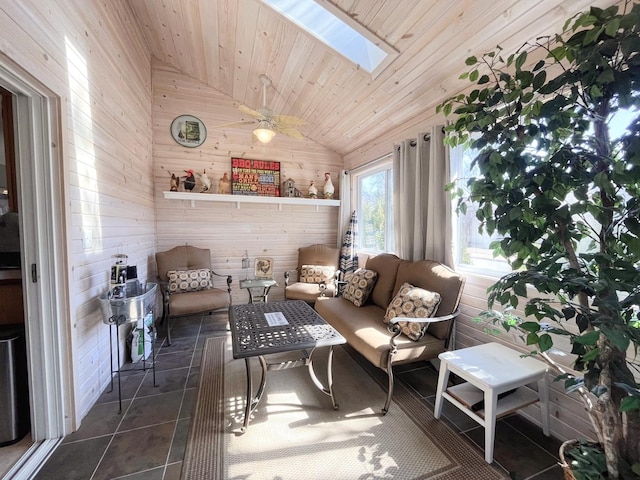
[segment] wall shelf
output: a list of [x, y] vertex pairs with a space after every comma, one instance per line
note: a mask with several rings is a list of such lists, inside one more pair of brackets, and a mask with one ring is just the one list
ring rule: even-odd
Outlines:
[[191, 202], [191, 206], [194, 207], [196, 201], [204, 201], [219, 202], [236, 203], [236, 209], [243, 203], [277, 204], [280, 211], [283, 205], [306, 205], [315, 206], [317, 212], [320, 206], [325, 206], [336, 207], [340, 205], [340, 200], [317, 199], [290, 197], [271, 197], [238, 195], [198, 193], [163, 191], [164, 199], [175, 200], [187, 200]]

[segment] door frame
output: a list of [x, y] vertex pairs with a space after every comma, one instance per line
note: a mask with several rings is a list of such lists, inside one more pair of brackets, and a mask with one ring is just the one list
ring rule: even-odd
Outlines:
[[67, 246], [64, 200], [67, 186], [64, 176], [62, 145], [62, 100], [30, 75], [9, 62], [6, 58], [0, 56], [0, 85], [13, 94], [16, 164], [20, 226], [23, 295], [24, 299], [31, 416], [31, 434], [34, 444], [31, 448], [10, 471], [7, 478], [15, 479], [30, 478], [38, 469], [65, 435], [73, 431], [75, 420], [72, 349], [72, 333], [69, 308]]

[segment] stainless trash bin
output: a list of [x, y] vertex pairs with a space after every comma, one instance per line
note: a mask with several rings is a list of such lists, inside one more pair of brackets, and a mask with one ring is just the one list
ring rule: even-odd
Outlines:
[[2, 325], [0, 329], [0, 446], [10, 445], [22, 439], [30, 431], [28, 383], [27, 377], [26, 347], [24, 325]]

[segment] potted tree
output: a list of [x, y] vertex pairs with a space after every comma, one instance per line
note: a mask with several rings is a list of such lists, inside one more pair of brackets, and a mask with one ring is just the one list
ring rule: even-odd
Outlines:
[[[481, 228], [490, 234], [497, 232], [503, 238], [491, 244], [495, 254], [507, 257], [513, 270], [489, 289], [488, 308], [482, 316], [507, 329], [516, 329], [532, 350], [556, 368], [567, 388], [579, 392], [603, 450], [609, 479], [640, 478], [640, 396], [637, 352], [640, 344], [640, 137], [640, 4], [625, 3], [622, 7], [593, 8], [568, 20], [560, 34], [529, 43], [507, 57], [499, 46], [495, 51], [467, 59], [468, 70], [462, 76], [473, 84], [468, 93], [455, 96], [438, 105], [438, 111], [456, 116], [448, 127], [447, 141], [451, 146], [464, 145], [478, 152], [473, 161], [480, 174], [450, 187], [458, 197], [458, 212], [474, 205]], [[574, 368], [581, 376], [565, 373], [548, 354], [556, 334], [569, 337], [576, 360]], [[624, 134], [611, 136], [609, 122], [613, 114], [621, 111], [632, 112]], [[521, 298], [527, 298], [521, 318], [515, 314]]]

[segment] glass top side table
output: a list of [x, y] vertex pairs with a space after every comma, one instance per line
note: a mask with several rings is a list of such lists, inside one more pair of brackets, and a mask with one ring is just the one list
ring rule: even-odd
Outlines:
[[259, 302], [268, 303], [268, 295], [272, 286], [277, 286], [277, 282], [273, 279], [246, 279], [244, 280], [240, 280], [240, 288], [247, 289], [249, 296], [249, 303], [257, 303]]

